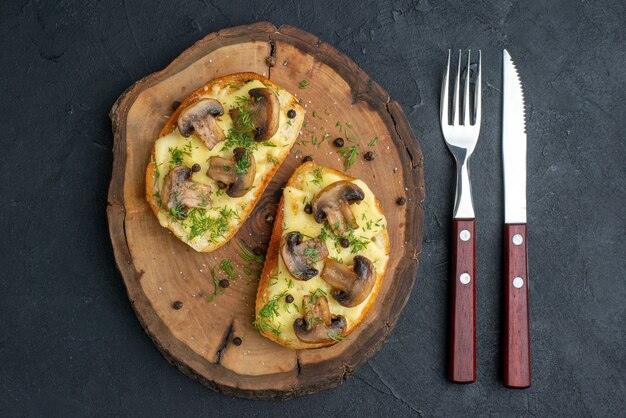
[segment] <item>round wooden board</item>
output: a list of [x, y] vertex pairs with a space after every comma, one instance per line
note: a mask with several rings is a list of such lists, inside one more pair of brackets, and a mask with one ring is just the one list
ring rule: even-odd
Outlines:
[[[346, 56], [312, 35], [288, 26], [277, 29], [270, 23], [262, 23], [231, 28], [208, 35], [183, 53], [166, 68], [137, 82], [118, 99], [111, 112], [114, 134], [114, 161], [107, 208], [110, 233], [117, 264], [125, 283], [131, 303], [145, 330], [168, 360], [186, 374], [211, 388], [227, 395], [259, 399], [282, 399], [313, 393], [339, 384], [375, 353], [393, 328], [410, 294], [417, 269], [422, 236], [424, 185], [421, 150], [398, 103], [390, 101], [387, 93]], [[391, 246], [391, 258], [379, 296], [366, 319], [346, 340], [328, 348], [294, 351], [263, 338], [252, 326], [257, 281], [242, 273], [246, 262], [240, 258], [239, 242], [251, 248], [267, 248], [272, 225], [265, 218], [275, 213], [282, 186], [307, 154], [319, 163], [344, 171], [343, 162], [330, 142], [340, 135], [337, 121], [351, 124], [347, 135], [359, 138], [360, 155], [348, 174], [364, 180], [380, 200], [387, 219]], [[233, 73], [250, 71], [262, 74], [302, 99], [307, 111], [307, 124], [299, 139], [302, 143], [295, 145], [249, 218], [229, 244], [209, 254], [197, 253], [160, 226], [145, 199], [145, 170], [154, 141], [172, 111], [172, 102], [181, 100], [211, 79]], [[231, 260], [241, 278], [231, 283], [224, 293], [209, 301], [214, 288], [210, 272], [224, 259]], [[310, 143], [314, 136], [320, 141], [326, 132], [331, 136], [317, 148]], [[375, 151], [375, 160], [368, 162], [363, 159], [363, 152]], [[396, 198], [406, 196], [407, 205], [397, 206]], [[172, 308], [175, 300], [184, 303], [181, 309]], [[376, 136], [379, 140], [372, 148], [367, 145]], [[302, 80], [308, 80], [308, 88], [298, 87]], [[240, 346], [233, 343], [234, 337], [242, 338]]]

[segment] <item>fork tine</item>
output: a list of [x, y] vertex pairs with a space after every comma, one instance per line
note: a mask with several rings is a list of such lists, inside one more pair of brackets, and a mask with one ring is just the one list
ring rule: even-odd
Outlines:
[[475, 84], [474, 101], [474, 125], [480, 127], [481, 119], [481, 49], [478, 52], [478, 67], [476, 80]]
[[471, 50], [468, 50], [468, 54], [466, 71], [465, 78], [464, 88], [463, 107], [463, 116], [464, 114], [463, 125], [468, 127], [470, 124], [471, 113], [470, 112], [470, 97], [469, 93], [470, 85], [470, 68]]
[[451, 50], [449, 50], [446, 72], [442, 84], [442, 88], [440, 106], [440, 120], [442, 126], [449, 125], [449, 80], [450, 66]]
[[459, 124], [459, 115], [460, 111], [459, 102], [460, 77], [461, 65], [461, 50], [459, 50], [459, 58], [457, 71], [453, 96], [453, 125], [456, 126]]

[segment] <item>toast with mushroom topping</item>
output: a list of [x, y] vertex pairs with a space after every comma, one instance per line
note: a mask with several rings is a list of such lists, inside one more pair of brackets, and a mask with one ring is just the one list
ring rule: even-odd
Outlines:
[[361, 323], [374, 303], [382, 282], [389, 257], [389, 242], [385, 219], [378, 200], [364, 182], [333, 169], [308, 162], [296, 169], [286, 185], [279, 205], [257, 293], [254, 326], [266, 337], [286, 347], [300, 349], [324, 347], [343, 341]]
[[225, 244], [243, 224], [280, 165], [288, 155], [299, 134], [304, 118], [304, 110], [295, 97], [257, 73], [238, 73], [212, 80], [182, 102], [168, 120], [155, 143], [146, 172], [146, 197], [161, 225], [173, 232], [175, 236], [199, 252], [210, 252]]

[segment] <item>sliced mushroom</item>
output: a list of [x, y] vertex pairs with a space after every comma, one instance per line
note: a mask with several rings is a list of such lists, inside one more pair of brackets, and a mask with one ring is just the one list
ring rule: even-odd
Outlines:
[[178, 129], [182, 136], [189, 137], [194, 129], [197, 135], [201, 138], [210, 151], [218, 143], [225, 140], [225, 136], [222, 130], [217, 123], [216, 116], [223, 116], [224, 110], [220, 102], [214, 99], [202, 99], [183, 109], [178, 118], [177, 123]]
[[235, 129], [241, 131], [249, 131], [253, 134], [256, 141], [265, 141], [272, 137], [278, 130], [280, 117], [280, 103], [274, 91], [268, 88], [255, 88], [248, 91], [252, 99], [251, 103], [244, 104], [243, 106], [231, 109], [230, 113]]
[[327, 220], [331, 228], [337, 233], [341, 234], [349, 232], [349, 230], [359, 228], [349, 204], [361, 202], [364, 198], [364, 193], [360, 187], [350, 181], [342, 180], [331, 184], [320, 191], [314, 199], [312, 203], [312, 212], [316, 222], [321, 223], [325, 220]]
[[216, 156], [211, 157], [209, 161], [209, 167], [207, 175], [217, 181], [228, 185], [227, 194], [231, 197], [240, 197], [245, 195], [251, 188], [253, 184], [256, 172], [256, 166], [255, 159], [252, 152], [242, 148], [233, 149], [234, 159], [228, 159]]
[[304, 318], [299, 318], [294, 321], [294, 330], [296, 335], [302, 342], [314, 344], [319, 343], [326, 343], [335, 341], [345, 333], [347, 325], [346, 319], [341, 315], [332, 315], [329, 309], [328, 302], [325, 296], [318, 296], [314, 304], [310, 295], [303, 296]]
[[371, 261], [365, 257], [361, 256], [354, 256], [354, 266], [351, 268], [332, 259], [326, 261], [321, 276], [333, 289], [333, 296], [342, 306], [349, 307], [353, 307], [358, 305], [366, 299], [372, 290], [376, 280], [376, 272], [375, 267]]
[[175, 166], [165, 177], [161, 192], [161, 199], [164, 207], [168, 210], [178, 207], [181, 204], [188, 208], [203, 208], [207, 209], [211, 208], [210, 193], [211, 195], [211, 186], [187, 180], [191, 177], [192, 171], [190, 168], [183, 166]]
[[319, 272], [313, 265], [329, 256], [329, 252], [324, 241], [319, 237], [303, 241], [301, 232], [293, 231], [285, 235], [282, 240], [280, 251], [283, 260], [289, 272], [295, 279], [306, 281], [317, 275]]

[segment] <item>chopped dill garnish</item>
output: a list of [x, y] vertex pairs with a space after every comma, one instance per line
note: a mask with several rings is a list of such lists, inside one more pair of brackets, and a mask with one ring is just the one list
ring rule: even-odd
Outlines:
[[276, 295], [267, 302], [259, 312], [256, 318], [253, 323], [253, 326], [258, 329], [263, 331], [267, 331], [271, 332], [277, 336], [280, 336], [280, 323], [277, 328], [269, 322], [271, 318], [280, 316], [279, 307], [279, 300], [287, 294], [286, 290], [279, 294]]
[[311, 297], [310, 302], [311, 304], [315, 304], [316, 301], [318, 297], [322, 296], [326, 296], [327, 294], [323, 289], [319, 288], [318, 288], [313, 291], [311, 291], [309, 292]]
[[188, 214], [185, 210], [185, 209], [184, 205], [180, 202], [178, 202], [176, 206], [176, 207], [171, 208], [169, 212], [171, 216], [179, 220], [183, 220], [187, 218]]
[[320, 232], [320, 236], [321, 240], [325, 241], [329, 236], [329, 232], [326, 228], [325, 225], [323, 225]]
[[327, 336], [336, 342], [340, 342], [346, 339], [348, 338], [344, 336], [343, 336], [338, 332], [329, 332]]
[[236, 280], [234, 268], [231, 261], [226, 259], [221, 262], [219, 266], [222, 271], [227, 275], [230, 280]]
[[192, 240], [197, 237], [204, 236], [207, 232], [211, 232], [207, 238], [211, 243], [215, 243], [218, 238], [222, 238], [229, 228], [229, 222], [232, 217], [239, 218], [238, 212], [224, 208], [219, 211], [220, 216], [215, 218], [210, 217], [205, 209], [192, 208], [187, 214], [188, 218], [186, 225], [189, 229], [188, 240]]
[[251, 164], [250, 154], [248, 149], [245, 149], [242, 156], [241, 157], [236, 163], [236, 173], [239, 174], [247, 174]]
[[371, 147], [375, 146], [379, 139], [380, 138], [376, 137], [368, 143], [368, 146]]
[[254, 99], [252, 97], [248, 96], [237, 96], [236, 99], [236, 106], [238, 107], [242, 107], [246, 105], [249, 105], [254, 103]]
[[291, 278], [286, 277], [284, 278], [288, 286], [288, 289], [290, 289], [294, 287], [294, 284]]
[[352, 254], [357, 254], [362, 250], [366, 248], [371, 241], [371, 240], [365, 237], [362, 237], [358, 238], [355, 236], [353, 231], [352, 230], [348, 236], [348, 240], [350, 241], [351, 251]]
[[241, 258], [245, 261], [250, 262], [255, 262], [259, 264], [263, 264], [264, 262], [264, 256], [260, 255], [256, 255], [252, 252], [240, 242], [238, 242], [238, 246], [239, 246], [243, 253], [240, 253], [239, 256]]
[[258, 144], [248, 132], [241, 132], [231, 128], [228, 132], [226, 139], [223, 146], [222, 150], [228, 150], [232, 148], [238, 147], [242, 147], [246, 149], [252, 150], [256, 150]]
[[319, 249], [318, 249], [313, 246], [307, 246], [304, 251], [303, 255], [310, 258], [313, 263], [317, 263], [320, 251]]
[[308, 81], [305, 79], [306, 80], [302, 80], [299, 84], [299, 88], [302, 89], [306, 89], [309, 85]]
[[214, 298], [218, 295], [220, 295], [224, 294], [224, 290], [220, 288], [219, 284], [219, 280], [218, 282], [215, 272], [215, 269], [212, 269], [211, 274], [214, 287], [213, 293], [209, 296], [207, 300], [209, 303], [213, 302]]
[[170, 171], [174, 167], [182, 164], [184, 160], [184, 156], [191, 157], [191, 149], [192, 151], [191, 140], [188, 145], [186, 145], [181, 149], [177, 147], [169, 147], [168, 150], [170, 154], [170, 160], [169, 165]]
[[348, 133], [348, 128], [352, 128], [352, 124], [349, 122], [342, 122], [338, 121], [334, 127], [339, 128], [339, 131], [346, 140], [353, 143], [361, 141], [360, 140], [360, 138], [352, 136]]
[[321, 167], [313, 170], [313, 178], [312, 183], [317, 184], [315, 185], [320, 185], [323, 180], [323, 176]]
[[349, 147], [345, 147], [338, 150], [339, 154], [344, 158], [344, 168], [347, 170], [353, 166], [356, 161], [356, 157], [359, 155], [359, 151], [356, 146], [351, 146]]

